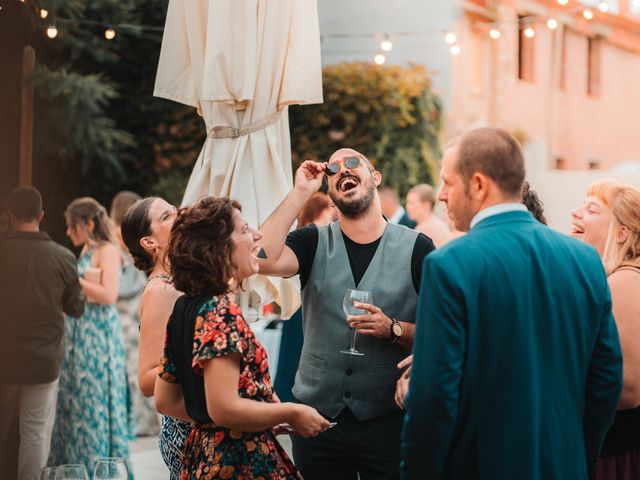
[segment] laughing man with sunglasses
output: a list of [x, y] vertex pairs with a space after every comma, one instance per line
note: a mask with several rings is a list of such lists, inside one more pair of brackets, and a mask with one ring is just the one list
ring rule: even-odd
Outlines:
[[[377, 190], [382, 178], [365, 156], [354, 150], [345, 148], [335, 152], [326, 163], [305, 161], [296, 172], [294, 187], [261, 229], [266, 259], [261, 261], [260, 270], [263, 274], [287, 277], [299, 274], [302, 288], [304, 343], [293, 392], [298, 401], [311, 405], [337, 425], [313, 438], [292, 437], [295, 462], [307, 480], [332, 478], [340, 480], [399, 479], [400, 442], [403, 414], [394, 401], [395, 385], [400, 374], [395, 365], [411, 351], [423, 258], [435, 248], [429, 238], [405, 227], [388, 223], [382, 214]], [[301, 207], [322, 185], [325, 178], [328, 185], [328, 192], [339, 212], [339, 220], [323, 228], [312, 225], [289, 232]], [[346, 290], [355, 288], [372, 292], [372, 304], [353, 304], [367, 314], [344, 317], [342, 300]], [[349, 346], [351, 332], [349, 326], [358, 330], [357, 350], [365, 355], [355, 356], [340, 353]]]

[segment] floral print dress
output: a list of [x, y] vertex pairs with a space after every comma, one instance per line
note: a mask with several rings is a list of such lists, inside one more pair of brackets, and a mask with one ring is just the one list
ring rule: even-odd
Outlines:
[[[232, 430], [211, 424], [196, 424], [189, 435], [182, 456], [181, 480], [222, 479], [298, 479], [302, 478], [273, 433], [271, 429], [259, 432], [244, 432]], [[241, 354], [238, 392], [240, 397], [263, 402], [276, 402], [269, 373], [266, 352], [255, 336], [243, 317], [239, 307], [224, 297], [207, 300], [199, 310], [194, 328], [192, 370], [194, 375], [202, 375], [206, 361], [234, 353]], [[171, 350], [170, 328], [168, 328], [164, 354], [160, 368], [160, 378], [171, 383], [177, 382], [177, 370], [174, 359], [175, 352]]]
[[[84, 314], [80, 318], [65, 317], [64, 336], [64, 354], [59, 381], [59, 390], [48, 464], [54, 466], [65, 464], [82, 464], [92, 473], [96, 459], [103, 457], [123, 457], [129, 466], [131, 480], [133, 476], [129, 455], [129, 441], [132, 437], [132, 417], [126, 370], [122, 328], [115, 305], [86, 303]], [[92, 248], [78, 258], [78, 269], [81, 277], [91, 265]]]

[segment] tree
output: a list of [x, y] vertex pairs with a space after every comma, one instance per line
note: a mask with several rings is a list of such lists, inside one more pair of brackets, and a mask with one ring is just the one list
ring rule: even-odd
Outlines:
[[[186, 171], [195, 158], [204, 138], [202, 126], [193, 109], [171, 102], [152, 98], [152, 92], [168, 0], [43, 0], [37, 1], [0, 0], [0, 42], [4, 46], [0, 51], [3, 73], [0, 83], [0, 104], [5, 105], [6, 115], [2, 115], [0, 139], [6, 147], [3, 157], [7, 174], [0, 184], [3, 193], [16, 185], [19, 135], [20, 59], [22, 47], [29, 42], [36, 49], [37, 71], [35, 78], [34, 147], [34, 185], [42, 191], [47, 212], [45, 227], [59, 240], [63, 238], [64, 224], [61, 213], [70, 200], [81, 195], [91, 195], [107, 207], [116, 191], [127, 188], [144, 195], [152, 191], [160, 176], [167, 170]], [[104, 34], [105, 24], [128, 25], [117, 29], [114, 40], [106, 40]], [[54, 20], [59, 35], [51, 40], [44, 35], [47, 25]], [[39, 17], [40, 8], [46, 8], [49, 14], [45, 20]]]
[[295, 164], [307, 158], [327, 159], [332, 152], [341, 147], [348, 146], [364, 153], [382, 173], [383, 183], [396, 189], [403, 197], [410, 187], [419, 183], [433, 183], [437, 177], [440, 154], [440, 140], [442, 108], [440, 99], [431, 91], [431, 82], [423, 66], [380, 66], [363, 63], [344, 63], [325, 67], [323, 73], [324, 104], [290, 108], [291, 137]]

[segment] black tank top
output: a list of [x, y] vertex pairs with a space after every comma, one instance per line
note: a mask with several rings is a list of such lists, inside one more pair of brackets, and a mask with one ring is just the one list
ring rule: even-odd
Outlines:
[[168, 326], [169, 339], [171, 350], [174, 356], [177, 378], [182, 388], [186, 410], [190, 417], [198, 424], [212, 423], [207, 410], [203, 376], [195, 374], [192, 369], [194, 333], [196, 319], [199, 311], [206, 302], [212, 300], [212, 295], [200, 295], [192, 297], [182, 296], [176, 301]]

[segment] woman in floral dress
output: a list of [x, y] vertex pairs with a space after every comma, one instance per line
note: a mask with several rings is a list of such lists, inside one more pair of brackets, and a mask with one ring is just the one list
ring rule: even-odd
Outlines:
[[260, 233], [248, 227], [237, 203], [225, 198], [217, 199], [209, 197], [179, 212], [173, 227], [169, 250], [169, 258], [174, 286], [187, 294], [177, 301], [167, 328], [167, 335], [160, 373], [162, 381], [156, 382], [156, 406], [163, 413], [195, 422], [186, 444], [182, 459], [181, 480], [196, 480], [214, 478], [233, 479], [297, 479], [301, 476], [277, 440], [273, 427], [287, 423], [296, 433], [306, 437], [315, 435], [329, 428], [329, 422], [314, 409], [306, 405], [280, 402], [274, 394], [269, 374], [266, 352], [245, 321], [239, 308], [231, 298], [230, 291], [246, 278], [257, 272]]
[[55, 424], [53, 429], [49, 465], [72, 464], [84, 464], [91, 472], [98, 457], [123, 457], [129, 462], [129, 441], [131, 437], [130, 410], [122, 333], [122, 329], [115, 305], [118, 293], [118, 285], [122, 257], [116, 242], [113, 225], [104, 208], [92, 198], [84, 197], [73, 201], [66, 209], [67, 233], [74, 246], [83, 246], [78, 262], [81, 286], [87, 298], [84, 314], [79, 318], [67, 317], [65, 322], [64, 343], [64, 355], [60, 375]]

